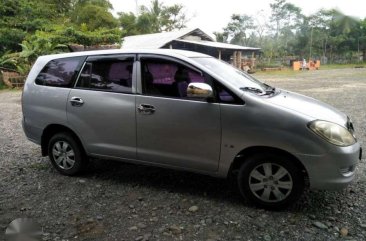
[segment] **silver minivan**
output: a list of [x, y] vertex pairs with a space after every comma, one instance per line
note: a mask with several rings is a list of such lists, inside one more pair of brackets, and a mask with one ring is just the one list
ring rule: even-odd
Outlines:
[[123, 161], [190, 171], [223, 178], [235, 176], [241, 194], [248, 200], [261, 207], [275, 209], [284, 208], [297, 200], [308, 185], [311, 189], [334, 189], [343, 188], [352, 181], [357, 163], [362, 154], [360, 146], [354, 134], [353, 124], [347, 116], [329, 105], [308, 97], [281, 89], [277, 89], [261, 82], [224, 62], [200, 53], [175, 50], [106, 50], [42, 56], [37, 60], [27, 78], [22, 96], [23, 128], [28, 139], [40, 145], [43, 157], [47, 155], [56, 170], [65, 175], [75, 175], [84, 168], [89, 157]]

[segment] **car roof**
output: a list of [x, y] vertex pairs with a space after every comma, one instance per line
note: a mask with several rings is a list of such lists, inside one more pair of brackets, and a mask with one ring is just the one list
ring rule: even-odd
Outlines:
[[138, 50], [130, 49], [126, 50], [122, 49], [114, 49], [112, 50], [103, 50], [87, 51], [67, 53], [49, 55], [45, 55], [40, 57], [41, 58], [48, 61], [54, 59], [64, 58], [68, 57], [87, 56], [105, 55], [120, 54], [157, 54], [174, 57], [186, 57], [190, 58], [195, 57], [211, 57], [211, 56], [204, 54], [196, 52], [183, 50], [169, 49], [150, 49]]

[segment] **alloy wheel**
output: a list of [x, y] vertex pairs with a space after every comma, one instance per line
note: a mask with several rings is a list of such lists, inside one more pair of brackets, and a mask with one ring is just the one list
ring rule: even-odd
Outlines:
[[65, 170], [71, 169], [74, 166], [75, 162], [75, 155], [74, 151], [72, 147], [68, 142], [64, 141], [58, 141], [53, 144], [52, 152], [53, 158], [58, 167]]
[[265, 202], [273, 202], [271, 203], [279, 202], [287, 198], [290, 194], [292, 190], [293, 186], [293, 181], [291, 176], [288, 170], [282, 166], [278, 164], [265, 162], [257, 166], [250, 172], [249, 177], [249, 187], [252, 193], [259, 199]]

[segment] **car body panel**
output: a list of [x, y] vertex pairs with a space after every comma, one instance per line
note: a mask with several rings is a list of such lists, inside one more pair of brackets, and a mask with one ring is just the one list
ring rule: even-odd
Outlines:
[[[86, 151], [92, 155], [97, 154], [106, 156], [117, 157], [122, 156], [129, 159], [136, 159], [136, 133], [135, 110], [135, 95], [129, 94], [115, 93], [99, 91], [92, 91], [80, 89], [72, 89], [68, 98], [67, 107], [67, 116], [68, 126], [77, 131], [78, 136], [81, 136]], [[80, 97], [85, 103], [81, 106], [72, 106], [70, 101], [74, 97]]]
[[221, 133], [220, 112], [219, 104], [199, 101], [194, 101], [145, 96], [137, 96], [136, 105], [145, 104], [149, 104], [155, 108], [155, 112], [151, 115], [137, 112], [136, 116], [137, 126], [137, 137], [138, 159], [166, 164], [211, 172], [217, 171], [220, 154]]
[[312, 117], [315, 119], [324, 120], [336, 123], [344, 126], [347, 121], [347, 115], [339, 111], [333, 107], [327, 104], [313, 98], [296, 93], [284, 90], [282, 90], [279, 94], [273, 97], [268, 99], [268, 102], [284, 107], [289, 109]]

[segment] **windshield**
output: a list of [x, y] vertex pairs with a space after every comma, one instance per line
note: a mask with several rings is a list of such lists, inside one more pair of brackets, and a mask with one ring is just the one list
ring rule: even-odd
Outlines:
[[199, 58], [194, 58], [194, 60], [203, 65], [207, 68], [211, 70], [223, 79], [231, 84], [244, 91], [249, 91], [254, 92], [260, 94], [266, 93], [270, 89], [274, 89], [268, 85], [263, 83], [249, 75], [227, 63], [214, 58], [208, 57], [201, 57]]

